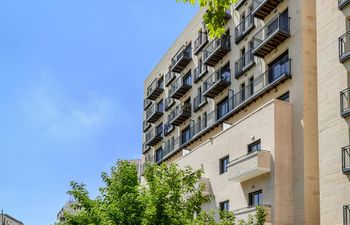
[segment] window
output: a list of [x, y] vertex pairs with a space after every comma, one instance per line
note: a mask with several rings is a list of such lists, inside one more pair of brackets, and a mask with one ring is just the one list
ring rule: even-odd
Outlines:
[[285, 102], [289, 102], [289, 91], [287, 92], [279, 97], [278, 96], [278, 100], [285, 101]]
[[157, 111], [159, 112], [163, 112], [163, 100], [161, 100], [161, 101], [157, 103]]
[[157, 129], [157, 136], [161, 136], [163, 132], [163, 124], [161, 123], [158, 127], [157, 125], [156, 131]]
[[207, 119], [208, 121], [207, 116], [207, 112], [204, 112], [203, 115], [203, 127], [206, 128], [207, 126]]
[[245, 90], [246, 92], [245, 87], [245, 83], [242, 83], [241, 86], [241, 102], [245, 101]]
[[229, 200], [222, 202], [219, 203], [219, 207], [220, 211], [229, 211]]
[[249, 80], [249, 96], [252, 96], [254, 93], [254, 77], [251, 77]]
[[288, 52], [284, 53], [282, 55], [269, 65], [268, 73], [268, 82], [271, 83], [278, 79], [281, 76], [289, 70], [287, 62], [289, 61], [289, 59]]
[[228, 98], [225, 98], [224, 100], [220, 102], [217, 106], [217, 117], [218, 121], [220, 119], [224, 116], [229, 112], [229, 105]]
[[190, 135], [190, 127], [187, 128], [182, 131], [181, 140], [182, 142], [181, 143], [183, 144], [190, 140], [191, 136]]
[[220, 71], [221, 73], [221, 79], [225, 81], [229, 81], [231, 80], [230, 67], [230, 63], [227, 63], [226, 65], [222, 67]]
[[163, 150], [164, 149], [160, 148], [156, 150], [156, 162], [160, 162], [158, 161], [162, 160], [163, 156]]
[[220, 174], [222, 174], [226, 173], [228, 169], [227, 167], [229, 163], [229, 156], [227, 156], [221, 159], [220, 160]]
[[192, 75], [190, 70], [184, 77], [183, 79], [183, 83], [187, 85], [192, 85]]
[[261, 140], [257, 140], [259, 141], [256, 141], [248, 145], [248, 154], [254, 153], [255, 152], [261, 150]]
[[257, 206], [262, 205], [262, 199], [263, 201], [262, 196], [263, 198], [262, 194], [262, 190], [257, 191], [252, 193], [249, 193], [249, 206]]

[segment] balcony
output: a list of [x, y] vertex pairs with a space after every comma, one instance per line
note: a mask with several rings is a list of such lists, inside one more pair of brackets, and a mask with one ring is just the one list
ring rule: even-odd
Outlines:
[[163, 127], [159, 128], [160, 127], [156, 127], [152, 129], [152, 130], [147, 133], [146, 134], [146, 140], [145, 144], [149, 146], [153, 146], [159, 143], [163, 138]]
[[194, 54], [197, 55], [204, 47], [208, 42], [208, 37], [207, 32], [201, 32], [196, 40], [195, 39], [194, 46]]
[[349, 174], [350, 172], [350, 146], [347, 146], [342, 148], [342, 170], [344, 174]]
[[163, 114], [163, 105], [161, 104], [154, 104], [153, 106], [149, 108], [146, 112], [146, 121], [149, 123], [155, 123]]
[[257, 18], [262, 20], [274, 10], [283, 0], [253, 0], [253, 9], [252, 14]]
[[235, 78], [237, 79], [241, 76], [252, 67], [255, 65], [254, 58], [251, 48], [249, 51], [242, 56], [241, 57], [240, 59], [235, 62]]
[[273, 50], [275, 49], [288, 38], [290, 37], [290, 20], [288, 16], [288, 11], [281, 14], [278, 14], [263, 27], [254, 35], [253, 40], [253, 49], [252, 53], [256, 56], [263, 58]]
[[178, 73], [182, 72], [183, 69], [185, 69], [192, 59], [192, 50], [191, 45], [186, 46], [184, 45], [177, 53], [173, 58], [171, 61], [171, 71]]
[[346, 225], [350, 225], [350, 205], [346, 205], [348, 206], [344, 206], [343, 209], [343, 224]]
[[231, 178], [229, 179], [235, 182], [243, 182], [262, 175], [270, 172], [271, 170], [271, 165], [272, 157], [270, 151], [261, 150], [256, 152], [245, 155], [230, 162], [228, 166], [229, 168]]
[[179, 77], [171, 86], [169, 92], [169, 96], [172, 98], [176, 99], [180, 99], [191, 89], [192, 85], [192, 81], [191, 76], [186, 76], [188, 77]]
[[235, 31], [235, 43], [237, 44], [247, 36], [255, 27], [254, 18], [252, 14], [251, 13], [248, 15], [236, 26]]
[[146, 98], [144, 101], [144, 110], [146, 110], [152, 105], [152, 101]]
[[234, 8], [236, 10], [237, 10], [247, 1], [245, 0], [239, 0], [235, 3]]
[[155, 100], [163, 93], [164, 89], [164, 84], [163, 79], [162, 79], [156, 78], [147, 89], [147, 98], [150, 100]]
[[[243, 220], [247, 221], [249, 217], [249, 215], [253, 215], [252, 216], [256, 213], [256, 206], [249, 206], [244, 208], [233, 210], [233, 212], [237, 220]], [[266, 218], [266, 223], [271, 223], [271, 205], [267, 205], [266, 204], [262, 205], [259, 205], [264, 208], [265, 212], [267, 213]]]
[[169, 157], [177, 152], [180, 148], [179, 138], [171, 138], [169, 141], [165, 142], [161, 156], [157, 159], [157, 163], [159, 164]]
[[348, 88], [344, 90], [340, 93], [340, 102], [341, 116], [344, 118], [348, 117], [350, 114], [350, 88]]
[[223, 37], [214, 40], [205, 48], [204, 53], [204, 64], [213, 67], [221, 60], [222, 60], [224, 56], [226, 56], [229, 51], [230, 53], [231, 48], [230, 37], [229, 35], [223, 35]]
[[143, 132], [146, 132], [152, 125], [152, 124], [146, 121], [144, 121], [143, 124]]
[[168, 87], [171, 83], [172, 82], [174, 81], [176, 77], [176, 73], [169, 71], [165, 76], [165, 86]]
[[347, 6], [350, 2], [350, 0], [338, 0], [338, 9], [341, 10]]
[[208, 102], [206, 97], [205, 97], [201, 94], [198, 95], [198, 96], [194, 98], [193, 103], [193, 111], [196, 112], [198, 111], [205, 106]]
[[174, 125], [173, 125], [168, 122], [164, 125], [164, 136], [166, 136], [170, 134], [175, 128]]
[[204, 83], [204, 96], [206, 97], [213, 98], [215, 97], [224, 90], [231, 84], [231, 75], [229, 66], [224, 67], [220, 68], [211, 75], [207, 79]]
[[348, 59], [350, 58], [350, 31], [349, 31], [343, 35], [339, 38], [339, 59], [341, 63], [343, 63]]
[[208, 66], [206, 65], [200, 64], [202, 65], [199, 65], [196, 69], [195, 67], [194, 74], [194, 82], [196, 83], [204, 77], [208, 72]]
[[148, 152], [150, 149], [151, 151], [151, 147], [145, 144], [143, 144], [143, 152], [142, 153]]
[[188, 119], [191, 115], [191, 104], [185, 103], [175, 107], [171, 112], [169, 116], [169, 120], [172, 125], [177, 126], [178, 126]]
[[175, 99], [173, 99], [169, 97], [165, 99], [164, 106], [164, 110], [167, 111], [174, 105], [175, 105], [176, 101], [175, 103]]

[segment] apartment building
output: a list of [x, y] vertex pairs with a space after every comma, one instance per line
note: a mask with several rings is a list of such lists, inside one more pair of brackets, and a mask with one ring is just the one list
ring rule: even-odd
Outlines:
[[317, 28], [318, 80], [319, 130], [320, 172], [320, 187], [321, 225], [330, 225], [339, 224], [350, 225], [350, 152], [349, 141], [350, 103], [349, 99], [350, 95], [349, 83], [350, 59], [349, 61], [350, 51], [350, 0], [344, 0], [332, 1], [326, 0], [317, 0]]
[[226, 14], [226, 34], [219, 39], [211, 40], [208, 36], [202, 20], [203, 10], [197, 14], [146, 79], [144, 88], [143, 161], [151, 161], [157, 163], [176, 163], [182, 167], [189, 165], [195, 169], [204, 168], [205, 177], [216, 200], [206, 207], [233, 211], [239, 219], [245, 218], [254, 213], [256, 205], [262, 205], [268, 212], [268, 223], [282, 225], [320, 224], [318, 138], [317, 89], [316, 0], [239, 0]]
[[25, 225], [22, 222], [11, 216], [7, 214], [2, 211], [1, 210], [0, 217], [0, 225]]

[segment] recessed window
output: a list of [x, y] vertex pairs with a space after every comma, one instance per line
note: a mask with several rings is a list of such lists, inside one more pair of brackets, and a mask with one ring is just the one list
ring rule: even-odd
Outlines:
[[160, 148], [156, 150], [156, 162], [158, 162], [163, 159], [163, 150], [164, 149]]
[[285, 101], [285, 102], [289, 102], [289, 98], [290, 100], [289, 96], [290, 98], [289, 94], [289, 91], [287, 92], [279, 97], [278, 96], [278, 100]]
[[221, 211], [229, 211], [229, 200], [219, 203], [220, 212]]
[[248, 154], [250, 154], [258, 151], [261, 150], [261, 140], [257, 140], [259, 141], [256, 141], [248, 145]]
[[262, 205], [263, 196], [262, 194], [262, 190], [260, 190], [255, 192], [249, 193], [249, 206], [257, 206]]
[[192, 85], [192, 75], [190, 70], [184, 77], [183, 79], [183, 83], [187, 85]]
[[227, 168], [227, 167], [229, 163], [229, 156], [227, 156], [221, 159], [220, 160], [220, 174], [222, 174], [226, 173], [228, 169]]
[[190, 140], [191, 137], [190, 132], [190, 127], [187, 128], [182, 131], [181, 138], [181, 143], [183, 144]]
[[217, 106], [217, 120], [218, 120], [225, 116], [229, 111], [229, 103], [228, 98], [225, 98], [224, 100], [220, 102]]

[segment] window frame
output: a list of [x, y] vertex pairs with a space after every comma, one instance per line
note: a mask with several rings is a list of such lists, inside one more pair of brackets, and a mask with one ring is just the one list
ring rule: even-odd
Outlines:
[[[219, 173], [220, 175], [224, 174], [228, 172], [229, 156], [230, 155], [226, 155], [225, 157], [220, 158], [219, 163]], [[226, 165], [225, 167], [224, 163], [227, 159]]]

